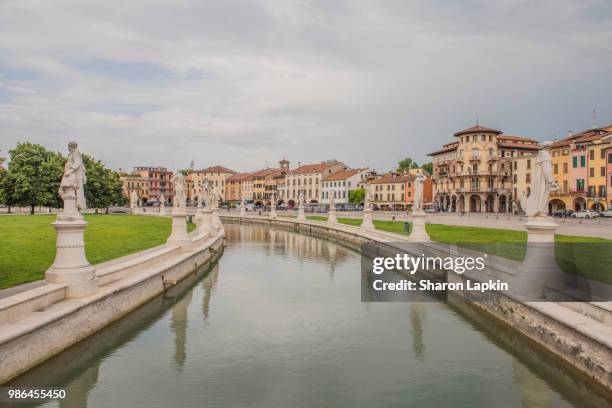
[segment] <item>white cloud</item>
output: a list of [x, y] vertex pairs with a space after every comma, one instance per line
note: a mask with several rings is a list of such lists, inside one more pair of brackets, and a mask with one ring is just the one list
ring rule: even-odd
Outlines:
[[370, 165], [384, 171], [407, 155], [423, 162], [426, 153], [452, 138], [452, 132], [472, 124], [478, 116], [483, 123], [509, 132], [544, 139], [589, 126], [591, 109], [597, 108], [602, 122], [612, 122], [612, 83], [608, 77], [612, 66], [612, 28], [608, 23], [612, 7], [607, 1], [506, 1], [360, 2], [354, 1], [284, 2], [221, 2], [177, 1], [172, 4], [148, 1], [112, 2], [40, 2], [7, 1], [0, 4], [0, 145], [3, 151], [26, 139], [63, 151], [68, 140], [79, 140], [83, 149], [115, 167], [154, 164], [185, 168], [193, 158], [198, 166], [220, 163], [237, 170], [254, 170], [286, 157], [295, 163], [337, 158], [351, 165]]

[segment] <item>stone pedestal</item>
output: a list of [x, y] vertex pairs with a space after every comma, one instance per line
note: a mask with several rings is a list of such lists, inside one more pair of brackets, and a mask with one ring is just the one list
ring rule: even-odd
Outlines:
[[84, 237], [84, 232], [87, 224], [77, 212], [70, 216], [63, 212], [58, 215], [57, 220], [53, 224], [56, 230], [57, 235], [56, 250], [56, 256], [53, 264], [46, 272], [46, 281], [55, 284], [68, 284], [66, 297], [70, 298], [83, 297], [91, 295], [95, 293], [97, 289], [97, 282], [95, 276], [95, 269], [87, 260], [85, 252]]
[[218, 229], [222, 228], [222, 224], [221, 220], [219, 216], [219, 210], [218, 208], [214, 208], [213, 210], [212, 208], [212, 223], [215, 228]]
[[517, 270], [517, 288], [511, 288], [511, 291], [522, 297], [527, 301], [533, 301], [543, 298], [545, 289], [549, 285], [554, 286], [563, 281], [563, 273], [556, 264], [554, 239], [555, 231], [560, 227], [553, 221], [552, 217], [530, 217], [528, 222], [523, 225], [527, 230], [528, 236], [526, 254], [523, 263]]
[[216, 232], [216, 228], [213, 224], [213, 210], [209, 208], [205, 208], [201, 210], [200, 221], [198, 227], [198, 233], [205, 233]]
[[410, 241], [417, 242], [430, 242], [430, 238], [426, 230], [425, 223], [426, 225], [426, 213], [421, 210], [412, 211], [412, 231], [409, 237]]
[[270, 219], [276, 219], [277, 217], [276, 209], [274, 205], [271, 206], [270, 216], [269, 214]]
[[184, 209], [174, 209], [171, 214], [172, 220], [172, 231], [170, 236], [166, 242], [177, 245], [183, 247], [187, 246], [191, 246], [192, 242], [188, 235], [187, 228], [187, 224], [186, 224], [188, 215]]
[[246, 210], [245, 206], [241, 206], [240, 209], [240, 216], [242, 217], [246, 216]]
[[304, 208], [301, 206], [299, 207], [298, 208], [298, 213], [297, 218], [298, 220], [303, 221], [305, 220]]
[[159, 214], [162, 215], [166, 215], [166, 210], [165, 205], [160, 205], [159, 210]]
[[330, 224], [335, 224], [337, 223], [336, 208], [332, 206], [331, 205], [329, 212], [328, 211], [328, 216], [327, 223]]
[[362, 229], [374, 230], [375, 228], [372, 220], [373, 218], [373, 213], [372, 209], [368, 208], [367, 208], [363, 210], [363, 219], [362, 223], [360, 227]]

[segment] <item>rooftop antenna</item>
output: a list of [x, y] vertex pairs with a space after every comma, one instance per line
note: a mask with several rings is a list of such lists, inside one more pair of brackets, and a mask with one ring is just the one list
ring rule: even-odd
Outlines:
[[478, 128], [479, 124], [479, 119], [477, 116], [476, 121], [476, 125]]
[[596, 116], [596, 109], [593, 109], [592, 120], [592, 128], [595, 129], [597, 128], [596, 121], [597, 117]]

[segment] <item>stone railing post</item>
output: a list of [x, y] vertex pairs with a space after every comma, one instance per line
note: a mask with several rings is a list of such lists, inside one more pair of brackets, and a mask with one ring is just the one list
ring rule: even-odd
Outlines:
[[328, 216], [327, 223], [330, 224], [334, 224], [338, 223], [337, 218], [337, 211], [335, 207], [335, 205], [331, 204], [328, 212]]
[[177, 245], [182, 247], [186, 247], [191, 246], [192, 242], [188, 235], [187, 226], [187, 218], [188, 216], [186, 210], [183, 208], [178, 207], [174, 207], [171, 214], [172, 222], [172, 231], [167, 241], [168, 243]]
[[412, 210], [412, 230], [408, 240], [415, 242], [430, 242], [430, 238], [426, 230], [426, 214], [422, 209]]
[[522, 264], [517, 270], [517, 276], [519, 283], [518, 294], [527, 297], [528, 301], [543, 298], [546, 286], [558, 282], [563, 273], [557, 265], [555, 253], [555, 233], [559, 226], [553, 221], [552, 217], [542, 216], [529, 217], [528, 222], [524, 224], [528, 234], [526, 252], [524, 260]]
[[376, 228], [375, 227], [372, 220], [373, 220], [373, 210], [369, 206], [365, 206], [364, 210], [362, 212], [362, 223], [360, 227], [361, 229], [368, 230], [373, 230]]

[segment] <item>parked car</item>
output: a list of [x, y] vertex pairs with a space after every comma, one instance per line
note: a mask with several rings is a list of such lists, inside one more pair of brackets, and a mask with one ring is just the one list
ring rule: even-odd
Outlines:
[[566, 218], [567, 217], [571, 217], [573, 213], [573, 211], [568, 209], [562, 209], [564, 210], [559, 210], [553, 213], [553, 216], [556, 217]]
[[607, 218], [612, 218], [612, 209], [608, 209], [607, 211], [600, 213], [600, 216]]
[[581, 211], [574, 212], [571, 216], [574, 218], [588, 218], [586, 219], [595, 218], [599, 216], [600, 215], [596, 212], [591, 210], [579, 210]]

